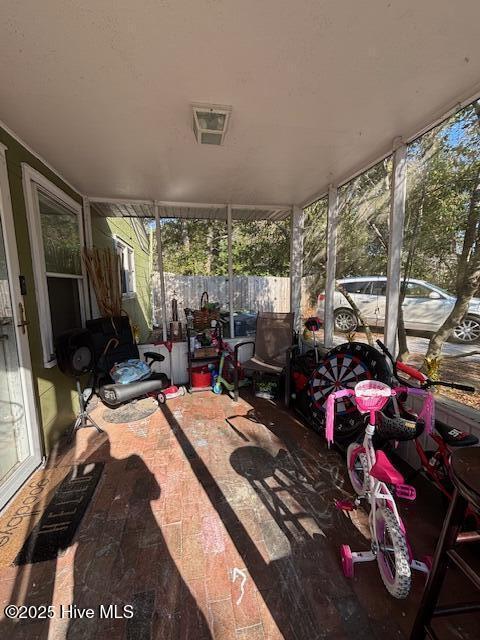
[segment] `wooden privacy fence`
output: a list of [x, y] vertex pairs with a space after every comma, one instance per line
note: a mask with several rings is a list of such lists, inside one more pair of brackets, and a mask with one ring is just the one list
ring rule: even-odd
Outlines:
[[[286, 312], [290, 310], [290, 279], [286, 277], [260, 276], [234, 276], [234, 310], [244, 310]], [[167, 321], [171, 321], [171, 301], [175, 293], [178, 304], [179, 317], [180, 321], [185, 322], [184, 308], [198, 308], [203, 290], [208, 292], [210, 302], [219, 302], [222, 309], [228, 309], [228, 297], [229, 293], [228, 280], [227, 276], [183, 276], [165, 272], [165, 288], [167, 308]], [[305, 317], [316, 313], [316, 299], [317, 291], [312, 297], [312, 277], [303, 277], [302, 281], [301, 304], [301, 316]], [[152, 277], [153, 319], [155, 323], [160, 323], [161, 313], [160, 281], [158, 272], [153, 272]]]
[[[281, 312], [289, 311], [290, 301], [290, 279], [285, 277], [234, 276], [234, 310], [272, 311]], [[171, 301], [175, 294], [178, 303], [179, 319], [185, 321], [184, 308], [198, 308], [203, 290], [208, 292], [210, 302], [218, 302], [222, 309], [228, 309], [229, 289], [227, 276], [182, 276], [165, 272], [165, 289], [167, 308], [167, 319], [170, 320], [171, 312]], [[158, 322], [161, 317], [160, 277], [155, 271], [152, 276], [152, 289], [154, 318]]]

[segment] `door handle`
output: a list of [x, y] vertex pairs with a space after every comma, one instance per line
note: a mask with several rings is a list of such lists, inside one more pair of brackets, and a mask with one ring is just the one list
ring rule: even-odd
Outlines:
[[25, 334], [26, 331], [25, 328], [29, 323], [26, 319], [25, 314], [24, 306], [20, 301], [19, 304], [19, 313], [21, 320], [21, 322], [17, 324], [17, 328], [18, 327], [22, 329], [22, 333]]

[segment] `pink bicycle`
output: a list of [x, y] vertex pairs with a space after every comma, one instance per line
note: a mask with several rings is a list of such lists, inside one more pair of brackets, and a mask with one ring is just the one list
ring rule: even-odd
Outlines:
[[[405, 527], [399, 514], [392, 491], [398, 497], [414, 501], [416, 494], [414, 487], [405, 484], [401, 473], [396, 470], [383, 451], [374, 449], [372, 441], [376, 429], [377, 415], [391, 398], [395, 402], [396, 393], [405, 392], [425, 396], [423, 415], [423, 425], [430, 429], [433, 422], [433, 405], [427, 392], [417, 389], [397, 388], [392, 390], [388, 385], [376, 380], [364, 380], [351, 389], [345, 389], [330, 394], [327, 401], [326, 437], [329, 443], [333, 441], [335, 404], [336, 400], [350, 395], [360, 412], [368, 414], [370, 419], [366, 427], [364, 439], [362, 444], [355, 442], [349, 445], [347, 452], [347, 467], [350, 480], [357, 497], [353, 502], [337, 501], [336, 506], [344, 510], [352, 510], [358, 507], [363, 499], [370, 505], [369, 524], [371, 539], [371, 551], [352, 552], [348, 545], [341, 545], [342, 568], [345, 576], [351, 578], [354, 574], [354, 563], [377, 560], [381, 577], [389, 593], [396, 598], [407, 598], [411, 585], [411, 568], [429, 574], [429, 561], [422, 562], [413, 558]], [[410, 428], [418, 430], [418, 425], [400, 419], [399, 427], [404, 432]], [[418, 432], [412, 435], [418, 436]]]

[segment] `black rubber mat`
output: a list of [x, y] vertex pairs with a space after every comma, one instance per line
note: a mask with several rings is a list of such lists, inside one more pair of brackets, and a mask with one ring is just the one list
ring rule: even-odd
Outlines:
[[66, 550], [72, 543], [74, 536], [92, 497], [103, 470], [104, 463], [91, 463], [74, 466], [58, 487], [46, 508], [40, 520], [32, 530], [14, 561], [15, 566], [55, 559], [61, 551]]

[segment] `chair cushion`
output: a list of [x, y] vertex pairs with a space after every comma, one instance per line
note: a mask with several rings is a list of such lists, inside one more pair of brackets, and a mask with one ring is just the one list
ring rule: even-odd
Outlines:
[[253, 360], [260, 364], [270, 363], [281, 370], [287, 365], [288, 349], [292, 346], [293, 334], [293, 325], [294, 313], [259, 312], [257, 318], [255, 342], [255, 351]]
[[242, 363], [242, 368], [249, 370], [253, 370], [265, 373], [279, 374], [282, 373], [283, 369], [282, 367], [266, 363], [255, 356], [244, 363]]

